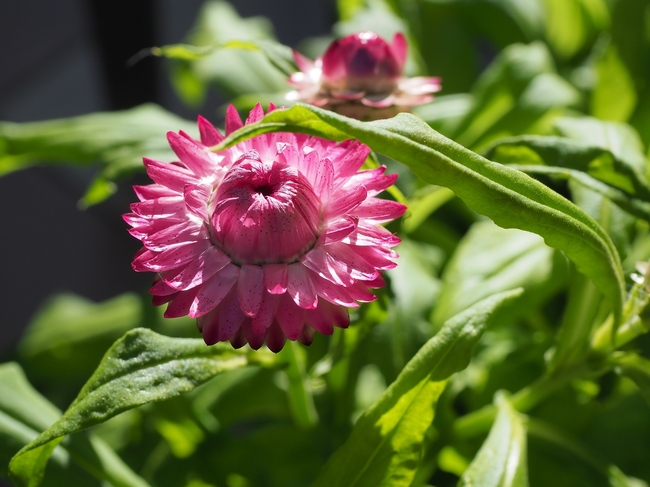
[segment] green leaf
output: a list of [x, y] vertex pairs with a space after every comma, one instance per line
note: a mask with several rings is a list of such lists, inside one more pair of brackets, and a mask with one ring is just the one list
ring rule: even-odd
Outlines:
[[129, 330], [139, 326], [142, 320], [142, 300], [134, 294], [125, 294], [101, 303], [94, 303], [74, 294], [62, 294], [49, 299], [38, 312], [29, 325], [18, 347], [18, 353], [22, 361], [26, 363], [27, 371], [47, 380], [64, 378], [69, 379], [78, 378], [87, 379], [98, 364], [106, 350], [117, 339]]
[[596, 70], [597, 82], [591, 98], [591, 111], [594, 116], [599, 119], [623, 122], [627, 121], [635, 109], [637, 102], [637, 96], [634, 82], [627, 68], [619, 56], [617, 48], [613, 45], [609, 45], [604, 51], [600, 58], [596, 61]]
[[591, 117], [569, 118], [569, 117], [557, 119], [554, 124], [560, 135], [573, 139], [582, 141], [594, 146], [609, 150], [615, 159], [623, 162], [633, 168], [641, 174], [646, 175], [646, 159], [643, 144], [637, 132], [629, 125], [622, 123], [602, 121]]
[[615, 360], [617, 371], [633, 380], [638, 387], [646, 401], [650, 404], [650, 360], [634, 353], [627, 353], [621, 357], [620, 357]]
[[186, 61], [195, 61], [214, 53], [222, 49], [235, 49], [249, 51], [256, 51], [264, 54], [269, 62], [282, 73], [288, 76], [298, 69], [293, 58], [291, 48], [271, 40], [260, 39], [255, 41], [247, 40], [231, 40], [212, 46], [198, 46], [183, 44], [177, 44], [153, 48], [151, 53], [157, 56]]
[[524, 417], [514, 409], [507, 398], [502, 394], [497, 394], [495, 400], [498, 410], [496, 419], [486, 440], [472, 462], [459, 481], [459, 487], [528, 487], [528, 478], [526, 458], [526, 430]]
[[[582, 172], [596, 179], [650, 203], [650, 187], [643, 171], [643, 156], [639, 153], [634, 153], [624, 148], [629, 136], [604, 135], [609, 131], [599, 122], [594, 124], [594, 130], [607, 138], [587, 141], [571, 139], [566, 137], [526, 135], [499, 140], [486, 151], [486, 157], [503, 164], [517, 164], [527, 166], [527, 172], [534, 165], [554, 166], [553, 170], [539, 167], [539, 172], [558, 172], [558, 174], [572, 175], [571, 171], [564, 173], [563, 168]], [[571, 132], [565, 118], [558, 123], [566, 128], [567, 132]], [[577, 128], [575, 122], [571, 120], [570, 125]], [[611, 144], [607, 144], [608, 139], [612, 140]]]
[[458, 246], [451, 260], [446, 266], [442, 281], [442, 287], [433, 316], [434, 327], [438, 327], [452, 316], [490, 295], [517, 287], [523, 287], [527, 291], [518, 301], [515, 311], [524, 312], [529, 311], [537, 306], [565, 280], [567, 274], [566, 267], [555, 263], [555, 251], [544, 244], [543, 239], [537, 235], [512, 229], [501, 229], [488, 220], [474, 224]]
[[110, 419], [120, 413], [141, 405], [170, 398], [189, 391], [220, 373], [247, 365], [248, 361], [245, 353], [235, 351], [228, 345], [220, 344], [208, 348], [201, 339], [175, 339], [162, 336], [146, 329], [136, 329], [127, 333], [109, 349], [96, 371], [61, 418], [15, 455], [10, 464], [11, 473], [28, 485], [37, 485], [49, 456], [54, 448], [64, 437]]
[[[25, 485], [37, 486], [43, 478], [45, 464], [51, 453], [53, 459], [52, 482], [44, 482], [49, 485], [86, 485], [90, 477], [82, 475], [81, 467], [100, 480], [106, 480], [116, 487], [146, 487], [147, 483], [139, 477], [102, 441], [92, 435], [74, 437], [63, 446], [56, 447], [57, 442], [52, 442], [47, 450], [42, 450], [40, 455], [32, 455], [22, 460], [22, 468], [32, 474], [30, 478], [21, 478]], [[61, 415], [60, 411], [34, 390], [28, 382], [19, 366], [14, 363], [0, 364], [0, 459], [3, 465], [0, 475], [7, 475], [4, 467], [16, 450], [33, 440], [52, 423], [58, 420]]]
[[[214, 85], [230, 97], [251, 93], [277, 93], [288, 89], [285, 72], [289, 69], [290, 61], [288, 48], [281, 46], [274, 41], [272, 24], [264, 17], [241, 18], [235, 9], [226, 1], [205, 1], [186, 43], [194, 47], [184, 46], [168, 46], [157, 52], [176, 58], [172, 72], [172, 81], [177, 91], [183, 100], [193, 104], [201, 101], [206, 85]], [[219, 49], [220, 46], [238, 48], [236, 49]]]
[[470, 359], [472, 350], [497, 308], [519, 294], [520, 289], [491, 296], [448, 321], [438, 334], [425, 344], [376, 403], [359, 418], [348, 440], [329, 460], [314, 483], [314, 487], [409, 486], [420, 462], [425, 440], [425, 435], [432, 422], [438, 398], [444, 389], [449, 376], [466, 367]]
[[129, 110], [89, 114], [76, 117], [39, 122], [20, 123], [0, 122], [0, 175], [42, 163], [72, 164], [80, 166], [89, 166], [97, 162], [101, 162], [102, 170], [99, 180], [91, 186], [84, 200], [86, 204], [97, 203], [110, 194], [110, 188], [105, 185], [109, 182], [142, 169], [142, 156], [163, 160], [172, 160], [176, 157], [169, 147], [165, 135], [168, 130], [184, 130], [190, 133], [198, 133], [194, 124], [182, 119], [154, 104], [147, 104]]
[[617, 252], [610, 238], [600, 226], [575, 205], [537, 181], [518, 171], [487, 160], [437, 133], [421, 120], [411, 114], [401, 114], [391, 119], [371, 122], [360, 122], [313, 106], [300, 104], [288, 109], [273, 111], [256, 124], [247, 125], [231, 135], [214, 150], [219, 150], [261, 133], [284, 131], [302, 132], [336, 140], [355, 138], [368, 145], [374, 150], [407, 165], [415, 175], [427, 183], [448, 187], [472, 209], [494, 220], [496, 224], [505, 228], [517, 228], [535, 233], [543, 237], [547, 245], [561, 250], [576, 264], [579, 271], [589, 276], [609, 301], [616, 319], [620, 317], [625, 291], [621, 266]]

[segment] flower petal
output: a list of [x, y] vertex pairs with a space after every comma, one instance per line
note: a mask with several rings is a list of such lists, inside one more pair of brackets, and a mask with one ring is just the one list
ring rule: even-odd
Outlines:
[[210, 279], [230, 263], [230, 259], [220, 250], [213, 246], [209, 246], [204, 252], [184, 267], [176, 274], [169, 273], [162, 278], [168, 286], [180, 291], [184, 291], [195, 287], [201, 285]]
[[231, 264], [229, 264], [200, 287], [196, 297], [191, 305], [189, 313], [190, 317], [198, 317], [206, 314], [215, 309], [222, 301], [231, 289], [239, 277], [239, 268]]
[[276, 315], [276, 319], [286, 337], [291, 340], [296, 340], [302, 332], [305, 321], [304, 313], [302, 309], [294, 304], [288, 296], [281, 300], [281, 302]]
[[210, 174], [213, 163], [211, 157], [204, 147], [198, 145], [194, 142], [174, 132], [169, 131], [167, 136], [170, 146], [182, 163], [186, 165], [193, 173], [201, 177]]
[[287, 264], [270, 264], [263, 266], [264, 272], [264, 280], [267, 291], [271, 294], [282, 294], [286, 292], [288, 284]]
[[226, 136], [237, 130], [242, 127], [243, 127], [243, 123], [239, 114], [233, 105], [229, 105], [226, 112], [225, 126], [226, 132]]
[[265, 294], [264, 283], [264, 275], [262, 267], [254, 265], [242, 265], [239, 277], [238, 286], [238, 294], [241, 310], [248, 316], [255, 316], [259, 310], [262, 303], [263, 295]]
[[220, 143], [224, 138], [222, 134], [206, 119], [199, 115], [197, 121], [198, 126], [200, 134], [201, 141], [205, 146], [210, 147], [214, 146]]
[[278, 307], [281, 300], [281, 296], [264, 293], [261, 305], [255, 316], [252, 318], [251, 325], [253, 333], [258, 334], [265, 333], [272, 324], [275, 318]]
[[311, 280], [311, 276], [306, 267], [302, 263], [298, 263], [287, 266], [288, 282], [287, 290], [296, 305], [304, 309], [314, 309], [318, 303], [318, 298], [315, 289]]

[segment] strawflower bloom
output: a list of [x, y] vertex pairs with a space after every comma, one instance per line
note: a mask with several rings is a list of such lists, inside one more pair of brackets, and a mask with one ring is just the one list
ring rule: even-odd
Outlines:
[[286, 99], [294, 101], [303, 101], [356, 118], [381, 118], [433, 100], [433, 93], [441, 91], [440, 77], [421, 77], [405, 78], [403, 72], [407, 57], [407, 44], [403, 34], [397, 33], [390, 44], [373, 32], [360, 32], [335, 41], [329, 46], [323, 56], [311, 61], [296, 51], [293, 54], [300, 71], [291, 75], [288, 82], [297, 89], [287, 94]]
[[[137, 272], [151, 271], [159, 273], [150, 291], [155, 305], [168, 304], [165, 317], [194, 316], [207, 345], [228, 340], [237, 348], [247, 343], [256, 350], [265, 343], [272, 351], [280, 351], [286, 338], [310, 344], [316, 331], [331, 335], [334, 326], [345, 328], [349, 325], [348, 309], [376, 299], [370, 289], [384, 286], [381, 270], [394, 268], [397, 255], [392, 249], [400, 240], [380, 225], [404, 214], [405, 205], [375, 196], [394, 183], [397, 175], [384, 175], [385, 167], [360, 171], [370, 149], [357, 141], [336, 142], [292, 133], [260, 135], [217, 154], [208, 150], [224, 138], [206, 119], [199, 117], [200, 142], [183, 133], [168, 132], [168, 142], [180, 161], [167, 163], [144, 158], [145, 167], [154, 184], [133, 187], [140, 201], [131, 205], [132, 212], [124, 216], [132, 234], [145, 245], [131, 264]], [[226, 135], [244, 125], [232, 106], [227, 110]], [[259, 103], [250, 113], [246, 123], [258, 122], [265, 115]]]

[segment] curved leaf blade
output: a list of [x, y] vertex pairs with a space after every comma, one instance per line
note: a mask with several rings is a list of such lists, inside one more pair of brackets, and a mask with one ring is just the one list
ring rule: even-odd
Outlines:
[[438, 398], [443, 391], [450, 376], [468, 365], [472, 350], [490, 321], [491, 316], [503, 304], [522, 293], [520, 289], [491, 296], [449, 320], [437, 335], [428, 341], [405, 367], [400, 375], [375, 404], [360, 417], [347, 441], [329, 460], [312, 487], [410, 486], [422, 456], [426, 433], [433, 419]]
[[136, 329], [128, 332], [109, 349], [99, 366], [62, 417], [16, 454], [10, 462], [10, 472], [29, 486], [36, 486], [52, 450], [64, 437], [105, 421], [125, 411], [147, 403], [167, 399], [190, 391], [220, 373], [247, 365], [249, 360], [244, 352], [232, 350], [227, 344], [207, 347], [201, 339], [177, 339], [161, 336], [147, 329]]
[[486, 440], [459, 482], [458, 487], [525, 487], [529, 486], [526, 459], [526, 432], [524, 416], [517, 412], [503, 394], [497, 394], [495, 400], [498, 410], [496, 419]]
[[253, 136], [269, 132], [288, 131], [305, 133], [336, 140], [355, 138], [368, 145], [374, 150], [405, 164], [421, 179], [428, 183], [448, 187], [472, 209], [490, 218], [498, 225], [505, 228], [518, 228], [541, 235], [549, 246], [562, 250], [576, 265], [579, 271], [590, 277], [609, 302], [618, 322], [624, 301], [625, 288], [619, 255], [609, 236], [596, 222], [577, 206], [539, 182], [519, 171], [488, 160], [437, 133], [419, 118], [409, 114], [400, 114], [391, 119], [368, 122], [354, 120], [313, 106], [300, 104], [288, 109], [272, 111], [256, 124], [248, 125], [233, 133], [214, 149], [221, 150]]
[[[26, 485], [37, 486], [43, 478], [45, 465], [50, 455], [52, 455], [55, 467], [51, 485], [63, 485], [77, 485], [87, 478], [78, 476], [83, 473], [80, 469], [73, 468], [72, 460], [92, 475], [102, 480], [106, 480], [116, 487], [148, 487], [147, 483], [130, 469], [111, 448], [100, 439], [92, 435], [72, 437], [64, 446], [56, 448], [59, 441], [50, 442], [47, 447], [33, 455], [27, 455], [21, 459], [23, 470], [33, 473], [28, 479], [22, 479]], [[20, 367], [14, 363], [0, 364], [0, 459], [5, 466], [15, 451], [35, 438], [53, 422], [60, 418], [61, 412], [31, 387]], [[7, 475], [5, 467], [1, 467], [0, 475]]]

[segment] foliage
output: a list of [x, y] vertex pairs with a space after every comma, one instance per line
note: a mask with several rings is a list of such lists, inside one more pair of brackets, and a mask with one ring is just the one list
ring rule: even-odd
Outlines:
[[[165, 320], [145, 297], [130, 292], [98, 304], [70, 294], [54, 296], [35, 315], [12, 361], [0, 365], [0, 475], [24, 486], [89, 485], [190, 487], [315, 486], [647, 486], [650, 481], [650, 341], [649, 279], [643, 262], [650, 260], [650, 34], [650, 0], [340, 0], [332, 37], [370, 28], [387, 37], [402, 29], [409, 42], [408, 74], [443, 76], [443, 92], [431, 103], [386, 120], [358, 121], [305, 104], [275, 111], [229, 135], [216, 150], [266, 132], [295, 131], [338, 140], [357, 138], [375, 152], [368, 164], [385, 164], [400, 176], [390, 196], [408, 202], [405, 219], [388, 227], [401, 237], [399, 267], [386, 273], [389, 283], [375, 301], [353, 312], [351, 328], [316, 338], [309, 348], [291, 342], [279, 355], [202, 344], [190, 319]], [[0, 122], [0, 175], [46, 163], [100, 168], [82, 203], [99, 204], [123, 181], [142, 171], [141, 156], [173, 162], [164, 133], [182, 130], [196, 137], [196, 125], [151, 104], [122, 112], [90, 114], [69, 119], [20, 124]], [[285, 79], [295, 67], [289, 48], [278, 43], [266, 18], [243, 19], [224, 1], [208, 0], [185, 43], [154, 48], [151, 53], [168, 59], [172, 82], [183, 101], [197, 107], [215, 87], [244, 112], [259, 101], [284, 103]], [[305, 54], [315, 58], [323, 39], [305, 42]]]

